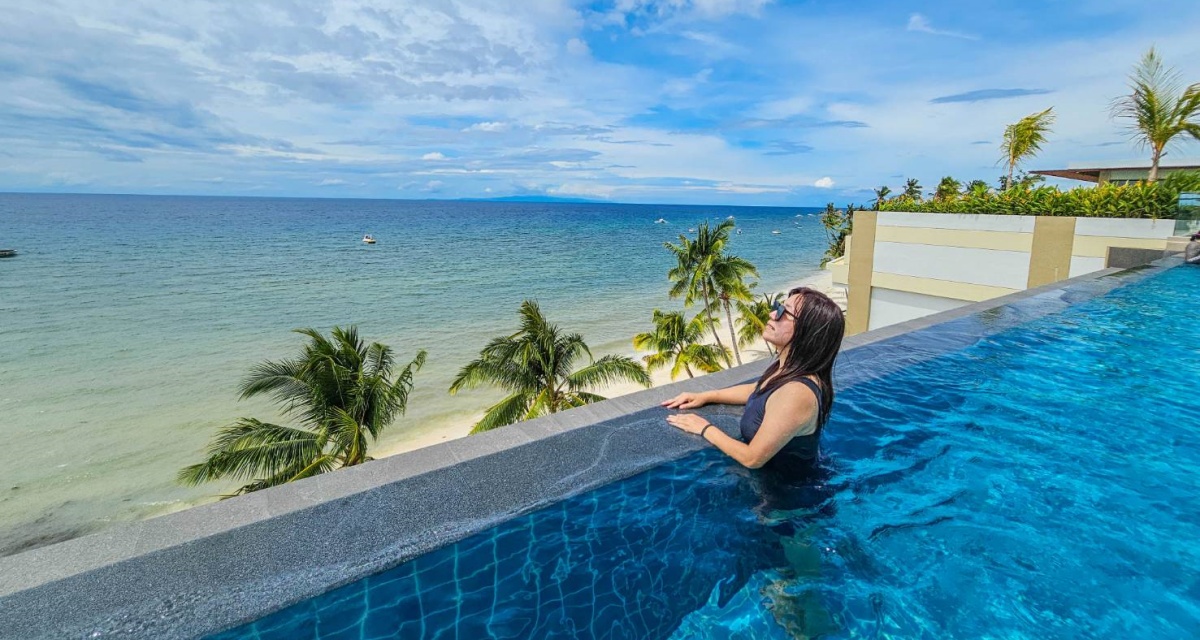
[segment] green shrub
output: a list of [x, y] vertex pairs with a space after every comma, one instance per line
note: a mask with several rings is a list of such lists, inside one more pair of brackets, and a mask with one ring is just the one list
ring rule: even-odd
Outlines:
[[1200, 172], [1175, 172], [1154, 183], [1140, 182], [1124, 185], [1110, 183], [1061, 191], [1055, 187], [1017, 183], [1013, 188], [996, 192], [974, 189], [958, 195], [923, 201], [903, 196], [883, 201], [878, 210], [914, 212], [1093, 217], [1170, 219], [1180, 215], [1180, 193], [1200, 193]]

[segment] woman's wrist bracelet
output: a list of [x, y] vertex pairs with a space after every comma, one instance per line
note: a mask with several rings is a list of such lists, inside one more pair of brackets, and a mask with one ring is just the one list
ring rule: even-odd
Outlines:
[[716, 426], [710, 423], [709, 423], [704, 426], [699, 434], [700, 435], [702, 439], [706, 439], [705, 437], [705, 433], [708, 428], [712, 428], [712, 427]]

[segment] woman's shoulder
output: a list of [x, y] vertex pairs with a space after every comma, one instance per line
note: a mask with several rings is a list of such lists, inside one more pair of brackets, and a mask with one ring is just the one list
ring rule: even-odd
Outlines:
[[787, 381], [780, 385], [775, 391], [773, 395], [777, 395], [788, 399], [791, 401], [804, 403], [813, 402], [817, 402], [820, 391], [820, 383], [810, 378], [801, 378]]

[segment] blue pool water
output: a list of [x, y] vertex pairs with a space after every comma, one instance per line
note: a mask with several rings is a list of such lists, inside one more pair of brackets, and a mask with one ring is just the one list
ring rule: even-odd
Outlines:
[[[824, 464], [809, 477], [781, 480], [742, 469], [710, 450], [559, 503], [223, 634], [215, 638], [740, 638], [1191, 638], [1200, 627], [1200, 434], [1194, 425], [1196, 377], [1200, 369], [1200, 269], [1176, 268], [950, 351], [843, 389], [826, 435]], [[939, 334], [990, 322], [986, 314], [949, 323], [902, 339], [936, 343]]]

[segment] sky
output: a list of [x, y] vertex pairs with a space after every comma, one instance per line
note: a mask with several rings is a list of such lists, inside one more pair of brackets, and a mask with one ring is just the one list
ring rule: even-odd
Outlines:
[[[1048, 142], [1027, 168], [1061, 168], [1071, 163], [1149, 160], [1110, 115], [1111, 101], [1126, 91], [1128, 71], [1151, 45], [1190, 82], [1200, 82], [1200, 1], [1162, 0], [1151, 5], [1130, 0], [773, 2], [769, 0], [620, 0], [584, 3], [565, 0], [322, 1], [0, 0], [0, 191], [72, 192], [422, 199], [551, 196], [626, 202], [806, 206], [868, 202], [876, 186], [899, 188], [909, 176], [931, 189], [942, 176], [996, 181], [1002, 128], [1023, 116], [1053, 106], [1058, 118]], [[1165, 162], [1200, 158], [1200, 142], [1172, 149]]]

